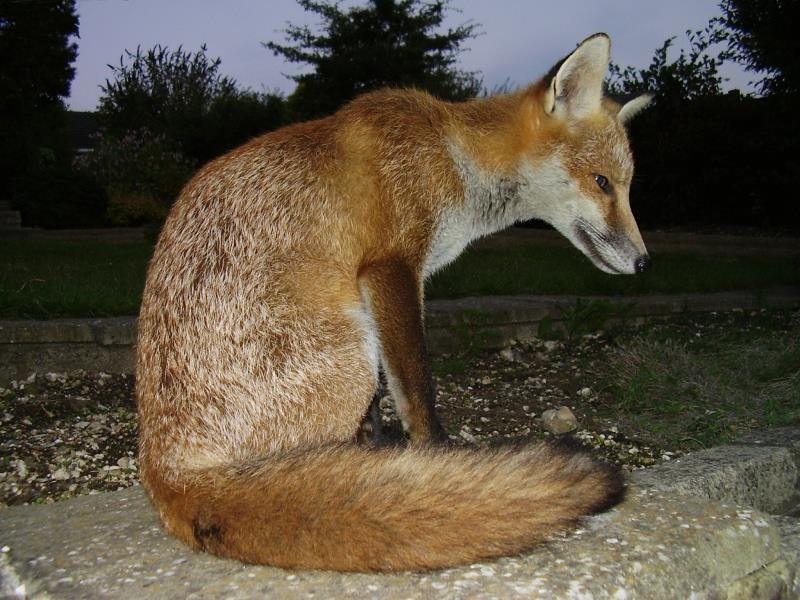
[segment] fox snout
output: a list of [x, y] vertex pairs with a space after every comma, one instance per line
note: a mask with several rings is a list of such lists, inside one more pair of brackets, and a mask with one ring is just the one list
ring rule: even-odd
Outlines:
[[637, 227], [632, 234], [616, 231], [603, 231], [586, 220], [578, 218], [573, 225], [571, 238], [574, 244], [591, 260], [594, 265], [605, 272], [612, 274], [627, 274], [642, 273], [650, 267], [652, 261], [644, 245]]
[[644, 254], [639, 256], [636, 260], [634, 264], [634, 269], [636, 273], [641, 273], [648, 269], [651, 265], [652, 261], [649, 254]]

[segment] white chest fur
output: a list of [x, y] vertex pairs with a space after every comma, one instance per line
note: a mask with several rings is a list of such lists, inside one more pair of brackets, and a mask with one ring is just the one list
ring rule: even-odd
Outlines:
[[516, 181], [502, 175], [488, 172], [477, 165], [459, 148], [454, 144], [450, 144], [450, 152], [461, 179], [464, 192], [464, 199], [454, 207], [445, 209], [441, 212], [430, 245], [424, 271], [426, 277], [456, 259], [471, 241], [508, 227], [520, 218], [518, 186]]

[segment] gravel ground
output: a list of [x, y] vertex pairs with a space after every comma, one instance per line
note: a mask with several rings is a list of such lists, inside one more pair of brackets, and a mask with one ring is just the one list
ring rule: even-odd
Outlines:
[[603, 416], [601, 406], [605, 401], [603, 374], [600, 364], [610, 345], [602, 334], [583, 336], [577, 343], [568, 345], [558, 341], [538, 341], [531, 344], [513, 344], [499, 352], [481, 354], [466, 361], [464, 372], [442, 373], [437, 378], [437, 409], [446, 422], [451, 439], [487, 445], [506, 442], [532, 441], [554, 437], [542, 421], [543, 413], [566, 406], [576, 419], [578, 428], [570, 434], [585, 445], [592, 448], [629, 471], [655, 464], [661, 460], [670, 460], [680, 453], [627, 438], [617, 421]]
[[[0, 390], [0, 420], [3, 432], [0, 448], [0, 504], [46, 503], [82, 494], [116, 490], [138, 483], [135, 458], [137, 429], [132, 376], [81, 372], [38, 375]], [[529, 346], [515, 345], [502, 352], [465, 359], [446, 358], [444, 364], [455, 359], [460, 373], [437, 375], [437, 407], [455, 442], [484, 444], [549, 437], [540, 420], [542, 411], [557, 406], [570, 406], [583, 426], [574, 435], [586, 444], [600, 449], [609, 459], [633, 469], [673, 456], [668, 452], [629, 440], [612, 424], [591, 418], [597, 396], [590, 386], [592, 375], [584, 373], [575, 366], [594, 343], [587, 337], [579, 353], [569, 352], [558, 342]], [[390, 436], [398, 437], [400, 428], [388, 397], [381, 401], [384, 426]]]
[[[540, 341], [530, 344], [513, 344], [498, 352], [439, 357], [434, 363], [438, 390], [437, 408], [452, 439], [458, 443], [485, 444], [543, 439], [552, 436], [543, 426], [541, 415], [548, 409], [568, 406], [577, 419], [578, 427], [571, 435], [630, 472], [680, 455], [679, 447], [662, 447], [616, 418], [604, 376], [605, 359], [614, 345], [602, 332], [583, 336], [569, 345], [559, 341]], [[136, 458], [136, 420], [132, 376], [80, 372], [68, 374], [43, 373], [0, 389], [0, 505], [47, 503], [81, 494], [115, 490], [138, 484]], [[690, 337], [709, 330], [708, 321], [687, 319], [651, 326], [667, 333], [673, 330]], [[383, 423], [390, 434], [400, 434], [388, 397], [381, 401]], [[729, 328], [733, 321], [716, 319]]]
[[128, 375], [78, 373], [35, 375], [22, 382], [12, 382], [8, 389], [0, 388], [0, 426], [3, 432], [0, 444], [0, 504], [19, 504], [48, 502], [81, 494], [121, 489], [138, 482], [136, 471], [136, 417], [133, 396], [133, 377]]

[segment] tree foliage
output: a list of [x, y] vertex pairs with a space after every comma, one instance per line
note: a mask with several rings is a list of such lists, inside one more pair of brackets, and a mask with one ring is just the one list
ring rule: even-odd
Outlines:
[[681, 49], [676, 59], [670, 61], [669, 53], [677, 37], [672, 37], [664, 41], [656, 50], [648, 67], [639, 69], [629, 66], [623, 68], [612, 62], [609, 69], [609, 76], [606, 83], [610, 94], [624, 96], [649, 92], [654, 94], [657, 100], [666, 101], [679, 101], [690, 100], [701, 97], [720, 94], [723, 80], [719, 72], [719, 68], [723, 61], [722, 57], [711, 55], [708, 50], [714, 39], [714, 31], [710, 27], [703, 30], [686, 31], [688, 49]]
[[297, 0], [304, 9], [321, 17], [322, 21], [318, 30], [290, 24], [285, 31], [287, 44], [268, 42], [264, 46], [291, 62], [309, 65], [312, 71], [291, 77], [298, 83], [289, 100], [295, 117], [303, 119], [330, 114], [347, 101], [362, 93], [385, 86], [418, 87], [447, 100], [463, 100], [480, 92], [481, 82], [476, 73], [460, 71], [455, 65], [464, 43], [475, 36], [477, 25], [468, 22], [457, 27], [440, 30], [448, 10], [448, 3], [444, 0], [425, 2], [418, 0], [370, 0], [365, 4], [342, 9], [338, 2], [305, 0]]
[[722, 0], [720, 6], [723, 15], [715, 20], [719, 39], [727, 42], [728, 48], [725, 57], [736, 61], [752, 72], [765, 74], [757, 84], [760, 92], [766, 94], [780, 93], [797, 95], [800, 90], [800, 37], [797, 32], [797, 25], [800, 20], [800, 0]]
[[139, 48], [134, 52], [126, 51], [117, 65], [110, 65], [112, 76], [102, 88], [99, 111], [100, 122], [107, 134], [116, 138], [144, 129], [157, 136], [164, 136], [179, 146], [188, 157], [201, 163], [212, 158], [255, 135], [278, 126], [283, 122], [283, 100], [280, 96], [237, 89], [236, 81], [220, 74], [220, 58], [211, 59], [207, 55], [205, 46], [193, 54], [180, 47], [174, 50], [158, 45], [144, 52]]
[[77, 47], [72, 38], [78, 34], [78, 22], [74, 0], [53, 0], [46, 2], [21, 2], [13, 0], [0, 0], [0, 129], [3, 133], [3, 143], [0, 147], [0, 196], [11, 197], [18, 203], [30, 192], [25, 184], [35, 179], [41, 172], [68, 158], [65, 111], [63, 99], [69, 95], [71, 82], [75, 72], [72, 65], [77, 55]]

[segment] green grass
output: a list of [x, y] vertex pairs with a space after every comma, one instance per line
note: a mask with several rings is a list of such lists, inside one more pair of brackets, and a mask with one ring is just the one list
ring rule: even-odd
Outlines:
[[636, 276], [608, 275], [598, 270], [576, 250], [569, 248], [527, 245], [523, 247], [500, 249], [471, 249], [453, 264], [430, 280], [426, 292], [427, 298], [441, 298], [498, 294], [558, 294], [599, 295], [706, 292], [739, 289], [759, 290], [769, 286], [800, 283], [800, 265], [796, 258], [751, 256], [746, 257], [695, 256], [685, 254], [653, 253], [653, 265], [648, 272]]
[[[651, 271], [638, 276], [611, 276], [599, 271], [574, 249], [530, 244], [525, 246], [502, 249], [473, 248], [452, 265], [432, 278], [426, 289], [427, 298], [522, 294], [565, 294], [597, 295], [695, 292], [735, 289], [761, 289], [768, 286], [800, 283], [798, 259], [763, 257], [714, 257], [656, 253]], [[64, 241], [0, 240], [0, 318], [100, 317], [137, 314], [152, 245], [147, 243], [120, 244], [88, 241]]]
[[101, 317], [137, 314], [143, 289], [147, 263], [152, 252], [152, 243], [115, 243], [72, 241], [26, 241], [0, 241], [0, 318], [29, 318], [44, 319], [62, 317]]
[[682, 334], [672, 328], [668, 337], [648, 332], [621, 344], [612, 350], [607, 366], [606, 379], [615, 401], [612, 409], [615, 417], [627, 421], [626, 425], [657, 438], [657, 442], [690, 450], [724, 443], [751, 429], [800, 423], [800, 324], [796, 321], [786, 329], [757, 325], [752, 321], [738, 328], [729, 326], [708, 329], [698, 337], [690, 328]]

